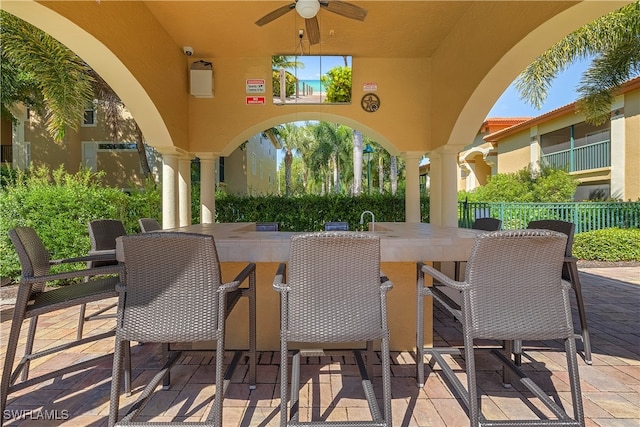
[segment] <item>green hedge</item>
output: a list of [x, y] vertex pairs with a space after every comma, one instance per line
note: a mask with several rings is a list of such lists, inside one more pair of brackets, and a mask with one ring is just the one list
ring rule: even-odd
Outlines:
[[60, 169], [53, 171], [43, 168], [33, 170], [29, 175], [21, 172], [13, 179], [5, 184], [0, 193], [0, 277], [16, 277], [20, 271], [19, 261], [8, 235], [8, 230], [17, 226], [28, 226], [34, 228], [51, 254], [52, 259], [65, 258], [86, 254], [90, 247], [87, 224], [94, 219], [109, 218], [122, 220], [128, 233], [139, 232], [137, 219], [144, 216], [156, 217], [161, 208], [159, 190], [151, 187], [129, 194], [114, 188], [104, 187], [100, 182], [101, 175], [84, 170], [74, 174], [69, 174]]
[[[405, 222], [405, 201], [404, 194], [363, 195], [355, 197], [343, 195], [330, 195], [326, 196], [308, 195], [297, 197], [271, 196], [237, 196], [221, 193], [216, 195], [216, 222], [279, 222], [281, 231], [317, 231], [322, 230], [325, 222], [336, 221], [348, 221], [351, 230], [357, 230], [360, 226], [360, 217], [363, 211], [369, 210], [375, 213], [375, 220], [379, 222]], [[421, 201], [422, 222], [428, 222], [429, 202], [428, 197], [424, 196]], [[370, 216], [366, 215], [365, 224], [370, 221]]]
[[640, 261], [640, 229], [628, 229], [611, 228], [580, 233], [575, 235], [573, 247], [573, 255], [579, 259], [588, 260], [611, 261]]

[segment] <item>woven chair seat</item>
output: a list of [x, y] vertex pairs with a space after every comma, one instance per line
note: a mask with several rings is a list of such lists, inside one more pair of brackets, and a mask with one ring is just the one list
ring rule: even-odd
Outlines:
[[120, 282], [118, 277], [108, 277], [58, 287], [58, 288], [36, 294], [33, 299], [33, 303], [27, 307], [27, 317], [38, 315], [56, 309], [62, 309], [74, 306], [81, 302], [85, 304], [105, 299], [111, 297], [117, 297], [116, 285]]

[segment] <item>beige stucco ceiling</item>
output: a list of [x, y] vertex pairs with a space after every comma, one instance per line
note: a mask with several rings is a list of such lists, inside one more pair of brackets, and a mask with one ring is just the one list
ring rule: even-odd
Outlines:
[[[305, 53], [320, 54], [344, 54], [368, 57], [411, 58], [428, 57], [433, 54], [454, 26], [475, 2], [468, 1], [356, 1], [352, 3], [369, 10], [365, 22], [349, 19], [321, 9], [318, 16], [322, 42], [309, 48], [308, 43], [304, 43]], [[304, 21], [294, 10], [262, 27], [255, 25], [256, 20], [275, 9], [290, 2], [286, 1], [181, 2], [178, 8], [173, 1], [145, 1], [145, 4], [178, 45], [191, 45], [199, 55], [207, 57], [227, 57], [260, 56], [282, 53], [299, 53], [298, 30], [305, 28]]]
[[[141, 1], [97, 0], [59, 1], [3, 0], [0, 6], [52, 34], [86, 60], [116, 90], [134, 116], [149, 143], [166, 152], [177, 149], [179, 153], [225, 155], [255, 133], [283, 122], [314, 119], [341, 122], [364, 132], [394, 153], [428, 153], [443, 146], [455, 151], [472, 140], [490, 108], [507, 86], [530, 61], [570, 31], [628, 2], [611, 0], [603, 1], [352, 1], [369, 11], [364, 23], [321, 10], [318, 16], [322, 43], [311, 46], [303, 39], [303, 54], [353, 55], [353, 104], [346, 106], [276, 106], [269, 102], [260, 106], [245, 105], [245, 78], [263, 78], [271, 84], [271, 55], [300, 54], [298, 30], [304, 28], [303, 20], [293, 11], [260, 28], [254, 22], [288, 1]], [[191, 59], [204, 58], [214, 63], [215, 98], [195, 99], [188, 94], [188, 71]], [[376, 113], [364, 112], [360, 106], [364, 82], [376, 82], [382, 106]], [[187, 59], [181, 49], [185, 45], [193, 47], [195, 55]]]

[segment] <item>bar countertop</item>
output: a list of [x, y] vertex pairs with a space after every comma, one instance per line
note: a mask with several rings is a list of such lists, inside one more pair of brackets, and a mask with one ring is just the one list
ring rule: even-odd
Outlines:
[[[475, 238], [482, 231], [432, 225], [427, 223], [375, 222], [374, 231], [368, 231], [381, 237], [381, 261], [386, 262], [411, 261], [443, 261], [466, 260]], [[166, 230], [210, 234], [214, 236], [220, 260], [224, 262], [286, 262], [289, 257], [290, 238], [299, 232], [278, 231], [274, 232], [255, 231], [255, 223], [248, 222], [244, 223], [230, 223], [198, 224]]]

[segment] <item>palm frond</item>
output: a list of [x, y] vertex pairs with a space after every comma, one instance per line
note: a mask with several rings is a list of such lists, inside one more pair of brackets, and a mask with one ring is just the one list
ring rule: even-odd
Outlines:
[[83, 118], [84, 106], [93, 99], [93, 78], [88, 74], [89, 67], [75, 54], [55, 39], [33, 26], [3, 11], [1, 16], [3, 53], [21, 66], [23, 70], [34, 76], [49, 111], [45, 115], [47, 128], [50, 134], [59, 142], [64, 135], [66, 127], [76, 128]]
[[536, 108], [540, 109], [545, 101], [553, 80], [576, 60], [602, 55], [635, 38], [640, 34], [640, 2], [636, 1], [587, 24], [566, 36], [542, 54], [521, 73], [516, 80], [515, 86], [523, 100]]
[[595, 59], [590, 67], [583, 76], [578, 91], [580, 98], [577, 103], [577, 110], [584, 114], [587, 122], [597, 125], [604, 123], [609, 117], [611, 104], [614, 99], [616, 91], [625, 81], [640, 74], [640, 38], [634, 38], [621, 43]]

